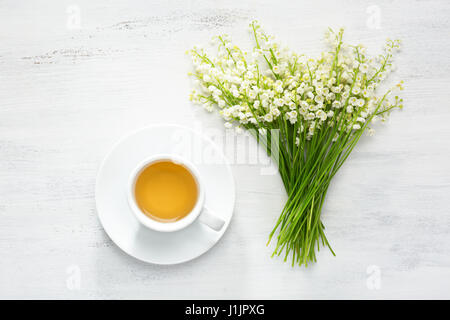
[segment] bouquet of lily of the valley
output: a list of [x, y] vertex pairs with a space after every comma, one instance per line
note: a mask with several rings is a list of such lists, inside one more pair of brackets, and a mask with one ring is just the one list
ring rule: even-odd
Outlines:
[[402, 82], [380, 94], [377, 89], [386, 76], [393, 68], [393, 53], [399, 46], [399, 41], [387, 39], [383, 54], [373, 58], [368, 56], [363, 45], [350, 46], [342, 42], [343, 30], [337, 32], [327, 31], [326, 38], [331, 50], [322, 53], [319, 58], [313, 59], [280, 47], [272, 37], [263, 32], [257, 22], [251, 22], [250, 28], [255, 44], [252, 52], [247, 52], [232, 44], [230, 38], [225, 35], [212, 38], [218, 49], [214, 55], [208, 55], [203, 49], [195, 48], [189, 51], [194, 65], [194, 72], [190, 74], [196, 78], [198, 87], [191, 93], [191, 101], [202, 104], [209, 112], [217, 108], [225, 121], [225, 127], [245, 128], [254, 135], [276, 162], [289, 198], [269, 238], [269, 243], [275, 235], [276, 245], [274, 253], [301, 265], [316, 261], [316, 252], [321, 245], [329, 247], [334, 254], [326, 237], [320, 215], [329, 185], [333, 177], [348, 157], [365, 130], [370, 136], [375, 131], [369, 126], [377, 120], [385, 121], [391, 110], [402, 107], [402, 100], [392, 92], [397, 89], [402, 90]]

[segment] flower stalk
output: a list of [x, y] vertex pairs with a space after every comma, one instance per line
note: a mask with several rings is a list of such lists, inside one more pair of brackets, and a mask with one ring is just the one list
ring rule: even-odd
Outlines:
[[327, 247], [334, 253], [325, 235], [325, 228], [321, 218], [321, 212], [331, 180], [349, 156], [364, 132], [374, 134], [371, 124], [380, 119], [384, 122], [393, 109], [402, 107], [403, 100], [397, 96], [390, 100], [393, 90], [403, 90], [403, 81], [379, 96], [379, 85], [393, 68], [393, 53], [401, 45], [398, 40], [387, 40], [383, 53], [376, 58], [369, 57], [363, 45], [351, 46], [343, 42], [343, 28], [336, 32], [329, 29], [325, 37], [331, 49], [315, 60], [293, 52], [287, 48], [283, 48], [261, 29], [257, 22], [252, 22], [250, 28], [255, 44], [251, 54], [233, 45], [227, 35], [212, 38], [218, 49], [215, 55], [208, 55], [203, 49], [195, 48], [189, 51], [194, 65], [194, 72], [190, 74], [197, 79], [198, 89], [194, 89], [190, 96], [191, 100], [202, 105], [210, 112], [217, 109], [225, 121], [225, 128], [235, 127], [247, 129], [267, 151], [277, 164], [288, 198], [276, 224], [269, 236], [269, 242], [275, 241], [274, 255], [283, 255], [286, 262], [290, 258], [292, 265], [307, 265], [316, 261], [316, 252], [322, 247]]

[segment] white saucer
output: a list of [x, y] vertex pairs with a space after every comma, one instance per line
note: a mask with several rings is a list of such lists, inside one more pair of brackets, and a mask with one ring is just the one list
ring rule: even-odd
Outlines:
[[[209, 139], [188, 128], [175, 125], [157, 125], [141, 129], [121, 139], [103, 161], [97, 177], [95, 196], [98, 215], [102, 225], [108, 235], [118, 247], [133, 257], [146, 262], [165, 265], [185, 262], [195, 258], [209, 250], [222, 236], [226, 230], [232, 217], [235, 198], [235, 187], [231, 169], [225, 157], [218, 147]], [[129, 177], [131, 172], [139, 162], [152, 155], [162, 153], [176, 154], [186, 158], [195, 165], [201, 176], [205, 189], [205, 206], [226, 222], [224, 226], [219, 233], [196, 221], [184, 229], [176, 232], [163, 233], [151, 230], [141, 225], [129, 208], [126, 191]]]

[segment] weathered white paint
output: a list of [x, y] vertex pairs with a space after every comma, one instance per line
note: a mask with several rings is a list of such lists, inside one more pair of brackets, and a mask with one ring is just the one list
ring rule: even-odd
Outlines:
[[[450, 298], [450, 241], [449, 206], [450, 182], [450, 127], [447, 120], [450, 115], [450, 37], [450, 3], [444, 0], [426, 1], [399, 0], [395, 1], [197, 1], [63, 1], [1, 1], [0, 13], [0, 298], [288, 298]], [[190, 85], [187, 75], [190, 62], [183, 52], [195, 44], [205, 44], [213, 34], [228, 33], [243, 45], [250, 43], [246, 28], [253, 18], [258, 18], [267, 29], [292, 48], [313, 55], [325, 48], [321, 38], [326, 27], [346, 26], [348, 41], [365, 43], [372, 52], [377, 52], [386, 37], [401, 38], [404, 43], [393, 78], [406, 80], [405, 111], [393, 113], [388, 125], [379, 127], [375, 136], [364, 138], [332, 183], [323, 215], [329, 238], [338, 256], [334, 257], [326, 250], [319, 253], [319, 263], [307, 269], [293, 268], [277, 259], [270, 259], [271, 250], [264, 245], [286, 197], [279, 176], [260, 175], [258, 166], [233, 165], [237, 188], [236, 211], [229, 230], [213, 250], [196, 260], [177, 266], [152, 266], [138, 261], [121, 252], [103, 232], [96, 215], [94, 201], [94, 183], [100, 161], [118, 139], [132, 130], [153, 123], [170, 122], [190, 126], [203, 124], [203, 129], [222, 128], [220, 119], [186, 103]], [[375, 279], [379, 270], [381, 276], [379, 284]], [[79, 29], [76, 13], [80, 10]]]

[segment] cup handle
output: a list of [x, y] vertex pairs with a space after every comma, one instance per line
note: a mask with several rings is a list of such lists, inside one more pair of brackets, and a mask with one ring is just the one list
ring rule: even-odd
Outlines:
[[226, 222], [214, 214], [207, 208], [203, 207], [202, 211], [199, 217], [199, 221], [215, 231], [220, 231]]

